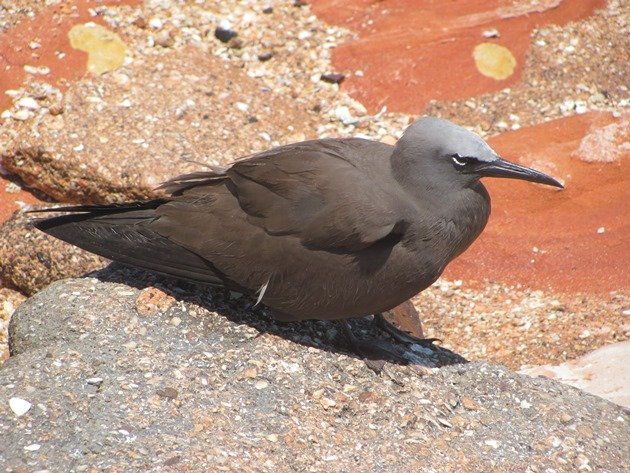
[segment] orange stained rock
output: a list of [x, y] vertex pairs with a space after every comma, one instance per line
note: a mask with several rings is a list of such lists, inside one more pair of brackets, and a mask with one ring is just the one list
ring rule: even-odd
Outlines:
[[10, 218], [13, 213], [21, 208], [22, 204], [33, 204], [42, 203], [39, 199], [29, 192], [23, 190], [15, 184], [0, 175], [0, 225]]
[[510, 50], [505, 47], [495, 43], [484, 42], [477, 45], [473, 51], [473, 58], [478, 71], [483, 75], [498, 80], [506, 79], [512, 75], [516, 66], [516, 60]]
[[425, 338], [420, 314], [418, 312], [412, 302], [409, 300], [382, 314], [386, 321], [392, 324], [397, 328], [417, 338], [421, 339]]
[[72, 47], [88, 53], [87, 70], [95, 74], [101, 74], [123, 66], [126, 54], [126, 47], [118, 35], [107, 28], [93, 22], [75, 24], [68, 33], [70, 41]]
[[[47, 82], [64, 89], [73, 81], [78, 79], [86, 73], [87, 53], [71, 47], [67, 32], [76, 24], [90, 22], [105, 24], [101, 16], [90, 16], [90, 9], [105, 5], [142, 5], [141, 0], [75, 0], [61, 2], [46, 8], [33, 18], [24, 20], [0, 36], [0, 112], [11, 105], [11, 98], [4, 93], [6, 90], [19, 88], [27, 76], [23, 66], [33, 66], [37, 68], [48, 68], [50, 73], [40, 76]], [[31, 47], [32, 43], [38, 43], [39, 47]]]
[[447, 268], [446, 276], [470, 281], [487, 279], [544, 289], [550, 287], [558, 291], [599, 293], [630, 288], [630, 151], [628, 147], [630, 123], [630, 114], [617, 118], [605, 113], [590, 113], [560, 119], [536, 126], [509, 132], [491, 138], [488, 143], [505, 158], [538, 168], [564, 181], [567, 189], [558, 190], [525, 182], [503, 179], [484, 179], [492, 198], [492, 214], [487, 228], [471, 248]]
[[[511, 86], [519, 80], [532, 29], [550, 23], [561, 24], [587, 17], [596, 9], [605, 6], [605, 0], [542, 0], [535, 2], [528, 0], [389, 0], [385, 1], [363, 0], [310, 0], [313, 10], [324, 21], [346, 27], [358, 33], [358, 38], [340, 45], [333, 50], [333, 64], [337, 72], [349, 73], [342, 87], [374, 113], [386, 104], [389, 110], [414, 114], [421, 113], [430, 99], [457, 100]], [[510, 73], [483, 75], [475, 64], [474, 51], [481, 43], [495, 43], [512, 55], [515, 63], [504, 53], [503, 61]]]

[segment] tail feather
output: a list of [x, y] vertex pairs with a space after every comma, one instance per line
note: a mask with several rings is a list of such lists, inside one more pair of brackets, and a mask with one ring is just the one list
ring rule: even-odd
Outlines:
[[70, 214], [35, 220], [33, 225], [43, 232], [88, 251], [112, 260], [193, 282], [233, 287], [208, 260], [160, 235], [150, 228], [150, 223], [156, 219], [155, 209], [164, 201], [156, 200], [146, 202], [97, 206], [79, 206], [49, 209], [43, 211], [74, 212]]
[[166, 203], [166, 199], [154, 199], [154, 200], [120, 203], [116, 203], [97, 205], [81, 205], [58, 207], [53, 207], [29, 210], [27, 213], [47, 213], [70, 212], [79, 212], [88, 213], [92, 215], [101, 214], [109, 214], [122, 212], [126, 213], [135, 210], [140, 210], [155, 209], [160, 205]]

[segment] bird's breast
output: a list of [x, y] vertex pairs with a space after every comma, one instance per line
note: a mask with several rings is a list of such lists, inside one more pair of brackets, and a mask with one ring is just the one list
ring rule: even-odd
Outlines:
[[410, 252], [412, 258], [418, 267], [424, 267], [427, 277], [437, 278], [451, 261], [465, 251], [478, 237], [484, 229], [489, 217], [490, 209], [490, 199], [485, 189], [480, 183], [478, 188], [464, 190], [460, 192], [447, 195], [436, 205], [429, 206], [419, 213], [415, 221], [410, 226], [409, 233], [403, 242]]

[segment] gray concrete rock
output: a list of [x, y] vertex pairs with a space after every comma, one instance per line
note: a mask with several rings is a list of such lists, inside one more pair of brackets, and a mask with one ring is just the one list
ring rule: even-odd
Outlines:
[[282, 98], [261, 85], [236, 66], [196, 46], [181, 50], [135, 58], [133, 63], [103, 76], [89, 77], [72, 85], [61, 102], [48, 104], [43, 115], [24, 121], [10, 121], [0, 129], [0, 161], [7, 170], [17, 175], [29, 185], [60, 201], [105, 202], [147, 198], [156, 195], [155, 188], [170, 177], [203, 168], [203, 164], [216, 165], [225, 164], [250, 153], [267, 149], [274, 145], [305, 139], [315, 130], [308, 115], [295, 106], [291, 99]]
[[[112, 265], [96, 277], [56, 282], [21, 305], [12, 319], [10, 334], [12, 356], [0, 369], [0, 464], [9, 469], [65, 471], [107, 470], [127, 471], [172, 469], [190, 471], [574, 471], [623, 471], [628, 462], [628, 412], [613, 404], [551, 380], [528, 378], [496, 365], [468, 363], [445, 349], [417, 350], [408, 366], [389, 364], [380, 376], [370, 371], [362, 361], [342, 351], [332, 323], [315, 322], [275, 325], [264, 309], [252, 307], [254, 301], [222, 291], [183, 286], [134, 270]], [[371, 336], [366, 322], [359, 321], [353, 326], [361, 337]]]

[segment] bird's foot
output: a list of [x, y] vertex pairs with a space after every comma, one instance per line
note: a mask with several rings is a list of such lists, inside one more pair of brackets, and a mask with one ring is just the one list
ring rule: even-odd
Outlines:
[[338, 322], [341, 327], [344, 337], [348, 345], [354, 352], [360, 356], [369, 368], [379, 375], [382, 372], [386, 362], [391, 361], [403, 364], [408, 364], [409, 360], [406, 359], [397, 347], [383, 340], [378, 339], [364, 340], [358, 339], [354, 334], [349, 324], [346, 320], [342, 320]]
[[421, 346], [430, 348], [436, 341], [441, 342], [441, 340], [437, 338], [422, 338], [416, 337], [399, 329], [385, 319], [383, 315], [379, 313], [374, 315], [374, 324], [381, 330], [387, 333], [395, 340], [400, 343], [411, 345], [412, 344], [417, 344]]

